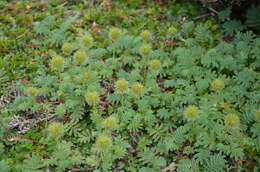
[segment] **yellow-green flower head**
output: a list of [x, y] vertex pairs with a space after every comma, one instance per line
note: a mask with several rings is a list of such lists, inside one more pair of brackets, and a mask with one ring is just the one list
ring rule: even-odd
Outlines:
[[231, 127], [234, 128], [238, 127], [240, 123], [240, 121], [239, 117], [235, 114], [229, 114], [225, 117], [225, 121], [226, 125]]
[[75, 52], [74, 56], [76, 63], [82, 65], [80, 64], [84, 64], [87, 60], [87, 54], [83, 51], [79, 50]]
[[225, 111], [231, 108], [232, 106], [232, 104], [231, 103], [222, 101], [223, 102], [219, 102], [220, 107], [224, 109], [222, 110], [226, 110]]
[[64, 130], [64, 128], [62, 124], [57, 122], [54, 122], [50, 124], [48, 128], [49, 135], [54, 138], [57, 139], [61, 137], [62, 137]]
[[113, 40], [114, 41], [118, 40], [122, 35], [122, 33], [121, 29], [117, 28], [111, 28], [109, 34], [109, 38]]
[[92, 36], [90, 36], [92, 35], [88, 33], [82, 37], [81, 41], [82, 45], [86, 48], [91, 48], [93, 46], [94, 42], [94, 40]]
[[257, 110], [255, 114], [255, 117], [256, 121], [260, 122], [260, 110]]
[[68, 54], [72, 52], [73, 50], [73, 45], [70, 43], [64, 43], [62, 47], [62, 50], [63, 52]]
[[120, 80], [116, 81], [115, 85], [116, 91], [122, 94], [126, 92], [128, 88], [128, 82], [127, 81], [123, 79], [118, 79]]
[[53, 57], [53, 58], [51, 62], [51, 66], [52, 70], [63, 71], [64, 67], [64, 59], [60, 56], [57, 56]]
[[220, 27], [218, 25], [214, 25], [210, 28], [214, 31], [216, 30]]
[[146, 31], [143, 31], [140, 35], [143, 39], [148, 40], [151, 38], [151, 34], [148, 30], [144, 30]]
[[116, 128], [117, 124], [117, 119], [116, 118], [111, 116], [111, 117], [106, 118], [103, 122], [104, 127], [107, 129], [114, 130]]
[[38, 92], [38, 89], [33, 87], [29, 87], [27, 90], [27, 94], [32, 97], [36, 96]]
[[85, 95], [85, 99], [89, 105], [93, 106], [99, 104], [100, 100], [99, 94], [96, 92], [90, 92]]
[[174, 27], [170, 27], [169, 29], [168, 27], [167, 34], [171, 36], [175, 36], [177, 34], [178, 30]]
[[222, 80], [218, 79], [214, 80], [211, 84], [212, 89], [218, 91], [222, 90], [225, 86], [224, 82]]
[[106, 136], [99, 136], [96, 141], [96, 144], [97, 148], [102, 149], [100, 150], [105, 150], [111, 147], [112, 145], [112, 139], [110, 137]]
[[152, 50], [152, 49], [151, 45], [147, 44], [145, 44], [141, 46], [140, 49], [140, 54], [143, 56], [149, 56], [151, 54]]
[[161, 66], [161, 62], [158, 60], [153, 60], [150, 62], [150, 66], [151, 70], [156, 71], [158, 71], [159, 70]]
[[132, 92], [135, 96], [140, 97], [144, 95], [145, 91], [145, 89], [143, 85], [139, 83], [134, 83], [136, 84], [133, 84], [132, 88]]
[[185, 117], [189, 120], [193, 120], [197, 119], [199, 114], [199, 109], [195, 106], [191, 105], [186, 108], [184, 113]]
[[91, 75], [91, 72], [83, 72], [82, 75], [82, 79], [85, 80], [86, 80], [90, 79]]

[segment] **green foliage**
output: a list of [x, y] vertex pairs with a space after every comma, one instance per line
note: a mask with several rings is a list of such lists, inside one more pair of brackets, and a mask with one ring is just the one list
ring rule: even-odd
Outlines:
[[52, 169], [56, 171], [61, 172], [74, 166], [77, 164], [79, 164], [83, 163], [83, 160], [79, 153], [79, 152], [76, 151], [71, 149], [71, 144], [66, 142], [62, 142], [58, 144], [57, 144], [55, 148], [56, 148], [50, 156], [50, 158], [48, 159], [43, 160], [42, 156], [38, 154], [32, 154], [32, 156], [27, 159], [23, 161], [23, 163], [20, 167], [21, 172], [22, 171], [42, 171], [43, 169], [47, 169], [51, 170]]
[[219, 20], [222, 22], [224, 22], [223, 27], [224, 30], [223, 30], [225, 34], [231, 36], [231, 35], [235, 35], [236, 33], [244, 30], [247, 28], [251, 28], [256, 31], [259, 32], [260, 28], [260, 19], [259, 21], [260, 16], [259, 15], [260, 5], [253, 5], [249, 6], [251, 7], [246, 8], [245, 14], [242, 15], [242, 17], [245, 17], [245, 21], [243, 25], [242, 22], [242, 20], [234, 19], [231, 18], [232, 11], [232, 7], [229, 7], [223, 10], [218, 13]]
[[0, 163], [1, 170], [8, 172], [10, 172], [10, 168], [11, 169], [9, 165], [5, 160], [1, 160]]
[[[76, 16], [69, 18], [63, 23], [62, 24], [57, 24], [57, 22], [54, 16], [50, 16], [46, 18], [43, 21], [35, 23], [34, 29], [37, 34], [43, 36], [42, 40], [45, 40], [42, 42], [46, 45], [50, 44], [51, 45], [55, 44], [56, 45], [60, 45], [65, 42], [67, 36], [66, 35], [68, 34], [67, 31], [71, 26], [72, 22], [77, 18]], [[56, 26], [58, 25], [58, 27]], [[38, 39], [37, 41], [39, 41]]]
[[[65, 5], [72, 2], [53, 1], [51, 6], [45, 6], [52, 15], [34, 22], [34, 27], [24, 26], [34, 30], [32, 43], [40, 47], [32, 51], [25, 51], [25, 56], [33, 52], [32, 59], [22, 63], [32, 62], [36, 67], [30, 76], [25, 72], [33, 66], [28, 65], [22, 76], [29, 76], [14, 82], [19, 94], [10, 93], [12, 98], [10, 102], [1, 107], [0, 130], [0, 167], [6, 171], [56, 171], [60, 172], [73, 170], [82, 171], [120, 171], [143, 172], [178, 171], [182, 172], [195, 171], [225, 171], [233, 167], [235, 171], [250, 169], [258, 170], [260, 148], [259, 105], [259, 95], [260, 41], [259, 36], [249, 31], [244, 33], [238, 31], [246, 29], [238, 23], [227, 23], [225, 33], [234, 35], [234, 40], [228, 43], [223, 40], [213, 21], [187, 21], [181, 17], [196, 14], [196, 10], [189, 12], [195, 6], [189, 5], [186, 9], [184, 4], [176, 4], [168, 14], [163, 10], [171, 8], [154, 4], [149, 5], [144, 1], [116, 2], [112, 4], [123, 9], [115, 9], [105, 4], [99, 4], [92, 9], [88, 9], [86, 15], [73, 15], [67, 18], [68, 9], [86, 12], [86, 4]], [[7, 68], [8, 60], [4, 59], [0, 63], [4, 68], [0, 70], [1, 83], [9, 79], [4, 77], [11, 72]], [[169, 14], [179, 14], [174, 25], [169, 22], [161, 24], [163, 16], [168, 20]], [[229, 9], [219, 15], [222, 20], [228, 22]], [[136, 9], [137, 5], [147, 4], [150, 9]], [[125, 3], [135, 7], [131, 10], [122, 8]], [[120, 18], [127, 18], [128, 23], [123, 22]], [[35, 15], [41, 13], [35, 9]], [[4, 45], [5, 51], [10, 50]], [[144, 22], [142, 27], [140, 21]], [[125, 14], [120, 10], [125, 10]]]
[[260, 8], [260, 5], [256, 5], [258, 6], [252, 6], [249, 8], [248, 8], [246, 16], [246, 22], [245, 22], [247, 26], [255, 29], [259, 31], [260, 29], [260, 16], [259, 12]]

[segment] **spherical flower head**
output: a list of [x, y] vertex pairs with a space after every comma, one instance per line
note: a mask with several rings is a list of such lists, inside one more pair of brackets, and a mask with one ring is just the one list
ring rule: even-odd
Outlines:
[[219, 102], [220, 107], [224, 110], [227, 110], [231, 108], [232, 106], [232, 104], [231, 103], [222, 101], [223, 102]]
[[85, 80], [89, 80], [91, 76], [91, 72], [83, 72], [82, 75], [82, 79]]
[[110, 137], [106, 136], [99, 136], [96, 141], [96, 144], [97, 148], [102, 149], [100, 150], [105, 150], [111, 147], [112, 145], [112, 139]]
[[161, 62], [158, 60], [153, 60], [150, 62], [150, 66], [151, 70], [156, 71], [158, 71], [159, 70], [161, 66]]
[[81, 41], [82, 45], [86, 48], [91, 48], [93, 46], [94, 42], [94, 40], [92, 36], [90, 36], [92, 35], [88, 33], [82, 37]]
[[60, 56], [56, 56], [52, 59], [51, 64], [51, 66], [52, 70], [57, 71], [63, 71], [64, 67], [64, 59]]
[[109, 34], [110, 39], [112, 39], [114, 41], [118, 40], [122, 35], [122, 33], [121, 29], [117, 28], [111, 28]]
[[35, 97], [37, 95], [38, 91], [38, 89], [33, 87], [29, 87], [27, 90], [27, 94], [32, 97]]
[[240, 123], [240, 120], [238, 116], [234, 114], [228, 114], [225, 118], [225, 122], [227, 126], [234, 128], [238, 127]]
[[219, 27], [218, 25], [214, 25], [210, 28], [214, 31], [215, 31], [220, 28]]
[[76, 51], [74, 55], [75, 61], [77, 64], [84, 64], [87, 60], [87, 56], [85, 52], [80, 50]]
[[189, 120], [193, 120], [197, 119], [199, 114], [199, 109], [195, 106], [191, 105], [189, 106], [185, 109], [185, 110], [184, 114], [188, 121]]
[[143, 31], [140, 35], [143, 39], [148, 40], [151, 38], [151, 34], [148, 30], [144, 30], [146, 31]]
[[255, 114], [255, 117], [256, 121], [260, 122], [260, 110], [257, 110]]
[[89, 105], [93, 106], [99, 104], [100, 100], [100, 98], [97, 92], [90, 92], [85, 95], [85, 99]]
[[49, 135], [54, 138], [57, 139], [61, 137], [62, 137], [64, 130], [63, 126], [62, 124], [57, 122], [54, 122], [50, 124], [48, 128]]
[[152, 49], [151, 45], [147, 44], [145, 44], [141, 46], [140, 49], [140, 54], [143, 56], [149, 56], [152, 51]]
[[177, 34], [178, 30], [174, 27], [170, 27], [167, 31], [167, 34], [171, 36], [175, 36]]
[[116, 118], [111, 116], [111, 117], [106, 118], [103, 122], [103, 124], [106, 129], [113, 130], [116, 128], [117, 124], [117, 119]]
[[64, 43], [62, 47], [62, 51], [65, 53], [70, 54], [73, 50], [73, 45], [70, 43]]
[[132, 92], [135, 96], [140, 97], [144, 95], [145, 91], [145, 89], [143, 85], [139, 83], [134, 83], [136, 84], [133, 84], [132, 88]]
[[128, 82], [127, 81], [123, 79], [118, 79], [120, 80], [116, 81], [115, 85], [116, 89], [116, 91], [122, 94], [126, 92], [128, 88]]
[[222, 90], [225, 86], [224, 82], [222, 80], [218, 79], [214, 80], [211, 84], [212, 89], [218, 91]]

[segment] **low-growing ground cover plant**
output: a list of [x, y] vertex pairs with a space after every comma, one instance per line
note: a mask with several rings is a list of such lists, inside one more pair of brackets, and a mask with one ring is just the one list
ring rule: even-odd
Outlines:
[[[90, 26], [75, 28], [72, 20], [90, 20], [91, 16], [76, 15], [59, 23], [54, 16], [47, 17], [35, 24], [34, 31], [37, 36], [33, 42], [44, 47], [38, 51], [42, 54], [35, 57], [37, 68], [29, 81], [19, 80], [15, 82], [15, 86], [19, 93], [10, 103], [1, 108], [1, 145], [0, 166], [2, 170], [18, 172], [37, 171], [82, 171], [107, 172], [111, 171], [142, 172], [178, 171], [182, 172], [197, 171], [258, 171], [260, 147], [259, 83], [260, 53], [260, 38], [251, 31], [243, 33], [237, 32], [232, 42], [223, 41], [215, 25], [208, 21], [195, 23], [191, 21], [164, 26], [164, 30], [158, 31], [151, 28], [135, 31], [118, 24], [109, 26], [103, 23], [102, 29], [97, 30]], [[96, 14], [96, 21], [104, 19]], [[109, 10], [101, 14], [110, 14]], [[128, 1], [133, 5], [138, 2]]]

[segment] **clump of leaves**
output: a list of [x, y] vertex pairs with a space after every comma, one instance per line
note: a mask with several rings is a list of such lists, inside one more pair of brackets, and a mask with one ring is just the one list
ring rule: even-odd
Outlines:
[[[38, 151], [13, 162], [1, 161], [0, 165], [20, 171], [46, 170], [59, 171], [66, 171], [76, 168], [89, 169], [93, 171], [111, 171], [115, 169], [129, 171], [160, 171], [164, 169], [183, 171], [224, 171], [229, 168], [244, 169], [251, 167], [260, 161], [256, 155], [260, 152], [259, 139], [259, 90], [259, 39], [252, 32], [242, 33], [237, 33], [233, 42], [229, 43], [220, 41], [214, 37], [214, 33], [208, 24], [195, 25], [193, 21], [176, 28], [169, 29], [165, 36], [178, 41], [178, 46], [172, 50], [154, 43], [148, 32], [139, 33], [137, 37], [126, 31], [116, 28], [107, 28], [98, 36], [86, 29], [68, 39], [56, 39], [59, 48], [51, 53], [51, 58], [41, 64], [43, 68], [37, 72], [37, 77], [31, 80], [29, 84], [25, 82], [18, 82], [17, 86], [20, 91], [29, 94], [22, 94], [18, 97], [5, 109], [5, 113], [26, 116], [46, 115], [46, 123], [43, 121], [38, 127], [47, 129], [35, 141]], [[48, 25], [54, 20], [50, 18], [35, 26], [38, 34], [42, 36], [51, 38], [53, 28]], [[49, 122], [47, 116], [53, 114], [53, 120], [58, 122]], [[60, 35], [65, 30], [59, 27]], [[246, 162], [245, 166], [236, 162]], [[11, 155], [2, 154], [5, 158]], [[1, 123], [6, 122], [1, 119]]]

